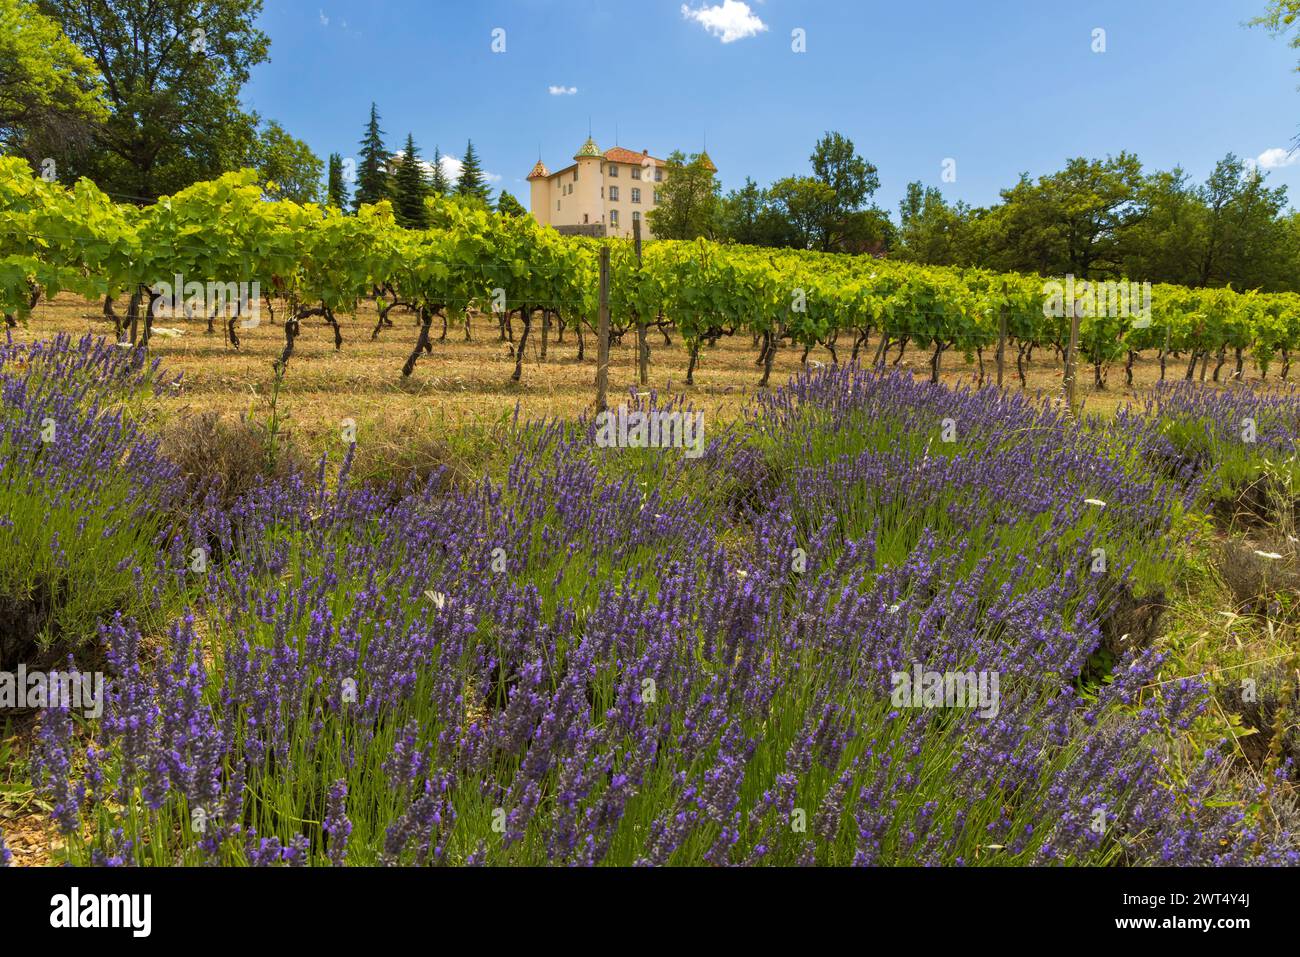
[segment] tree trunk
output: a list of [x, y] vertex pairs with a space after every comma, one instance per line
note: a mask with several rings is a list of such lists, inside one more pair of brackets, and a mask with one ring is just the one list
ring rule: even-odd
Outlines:
[[433, 311], [422, 305], [419, 309], [420, 330], [416, 345], [403, 366], [402, 377], [408, 377], [412, 374], [421, 351], [431, 351], [430, 337], [429, 333], [433, 317]]
[[143, 287], [137, 286], [129, 301], [127, 316], [129, 327], [129, 342], [134, 346], [137, 342], [138, 334], [138, 319], [139, 311], [142, 295], [141, 291]]
[[909, 341], [910, 337], [905, 335], [902, 338], [899, 343], [899, 352], [892, 364], [894, 366], [898, 366], [903, 357]]
[[688, 368], [686, 376], [686, 385], [694, 385], [693, 375], [697, 362], [698, 354], [700, 346], [700, 340], [697, 339], [691, 343], [689, 351], [689, 359]]
[[767, 332], [765, 342], [764, 369], [763, 377], [760, 382], [760, 387], [767, 387], [772, 369], [774, 354], [776, 350], [775, 342], [776, 338], [774, 332]]
[[932, 384], [936, 384], [940, 381], [939, 377], [940, 373], [941, 357], [944, 347], [943, 343], [936, 341], [935, 348], [930, 361], [932, 375], [930, 380]]
[[523, 359], [527, 340], [531, 325], [531, 315], [533, 307], [526, 305], [521, 308], [521, 317], [523, 325], [523, 329], [516, 348], [516, 362], [512, 380], [516, 382], [521, 381]]
[[274, 364], [277, 371], [283, 371], [294, 350], [295, 341], [300, 331], [300, 320], [291, 314], [284, 323], [285, 345], [279, 358]]

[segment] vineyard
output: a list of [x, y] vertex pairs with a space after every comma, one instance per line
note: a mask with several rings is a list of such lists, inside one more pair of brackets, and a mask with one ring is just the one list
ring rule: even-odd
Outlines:
[[[285, 331], [279, 366], [288, 364], [305, 322], [318, 319], [340, 350], [346, 342], [342, 320], [367, 299], [376, 306], [377, 324], [350, 334], [379, 338], [400, 314], [412, 316], [419, 331], [400, 373], [408, 377], [431, 348], [431, 326], [468, 325], [473, 315], [489, 315], [516, 355], [513, 379], [521, 379], [530, 337], [545, 344], [554, 329], [575, 331], [581, 361], [601, 310], [600, 257], [609, 251], [608, 312], [613, 340], [635, 331], [644, 383], [649, 337], [660, 334], [666, 347], [679, 335], [687, 385], [692, 383], [700, 348], [727, 336], [750, 336], [764, 385], [769, 384], [773, 356], [779, 343], [828, 351], [831, 360], [896, 365], [908, 347], [921, 350], [937, 383], [946, 352], [977, 364], [980, 382], [997, 372], [1025, 384], [1025, 365], [1036, 349], [1064, 358], [1071, 338], [1071, 306], [1078, 317], [1078, 356], [1092, 366], [1094, 388], [1106, 388], [1112, 367], [1121, 362], [1129, 386], [1137, 357], [1157, 355], [1161, 378], [1245, 379], [1250, 362], [1259, 378], [1289, 378], [1293, 352], [1300, 348], [1300, 295], [1154, 285], [1145, 299], [1136, 283], [1070, 283], [1069, 304], [1039, 276], [896, 263], [867, 257], [679, 241], [627, 242], [563, 237], [525, 217], [506, 217], [445, 201], [429, 200], [433, 228], [415, 231], [397, 226], [387, 204], [363, 208], [356, 217], [313, 205], [266, 201], [252, 172], [234, 173], [192, 186], [145, 209], [114, 202], [85, 179], [70, 189], [40, 179], [19, 160], [0, 160], [0, 305], [10, 326], [24, 320], [40, 300], [68, 291], [100, 303], [120, 342], [148, 346], [156, 319], [182, 312], [214, 329], [219, 322], [231, 348], [261, 303]], [[181, 280], [174, 302], [160, 289]]]
[[[0, 159], [0, 301], [11, 329], [0, 349], [0, 485], [8, 493], [0, 534], [0, 672], [74, 662], [109, 674], [95, 707], [9, 705], [24, 723], [5, 784], [25, 802], [15, 816], [0, 796], [0, 861], [97, 865], [1223, 865], [1300, 863], [1296, 714], [1300, 392], [1286, 380], [1300, 340], [1300, 295], [1077, 281], [707, 242], [579, 239], [465, 203], [430, 199], [431, 229], [401, 228], [385, 202], [350, 215], [265, 197], [254, 173], [231, 173], [141, 208], [117, 203], [86, 180], [67, 190]], [[434, 342], [486, 336], [509, 355], [514, 381], [569, 333], [578, 364], [595, 358], [599, 409], [611, 342], [635, 351], [633, 381], [619, 421], [705, 421], [687, 397], [645, 388], [651, 351], [689, 385], [725, 352], [757, 382], [732, 421], [708, 420], [691, 446], [622, 441], [597, 412], [539, 419], [524, 408], [455, 438], [472, 461], [386, 471], [431, 429], [399, 430], [381, 401], [375, 426], [307, 410], [330, 431], [314, 464], [290, 445], [273, 399], [270, 425], [246, 419], [213, 430], [165, 405], [184, 389], [166, 351], [149, 347], [183, 321], [212, 334], [190, 357], [274, 355], [273, 393], [336, 357], [409, 334], [383, 375], [407, 383], [443, 362]], [[1128, 397], [1113, 415], [1077, 415], [1027, 385], [1035, 350], [1069, 372], [1076, 351], [1100, 389], [1121, 363]], [[34, 312], [57, 299], [89, 303], [110, 336], [49, 334]], [[317, 386], [360, 402], [340, 359]], [[1134, 364], [1155, 361], [1162, 381], [1133, 384]], [[972, 381], [944, 384], [957, 355]], [[235, 435], [250, 469], [226, 454]], [[550, 363], [529, 381], [560, 378]]]

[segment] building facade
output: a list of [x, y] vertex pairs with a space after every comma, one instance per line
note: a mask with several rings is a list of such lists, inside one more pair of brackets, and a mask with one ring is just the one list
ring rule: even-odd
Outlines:
[[634, 222], [641, 221], [641, 237], [648, 239], [653, 235], [646, 215], [661, 202], [664, 180], [668, 174], [666, 162], [643, 152], [636, 152], [617, 146], [603, 152], [590, 137], [574, 156], [574, 163], [552, 174], [540, 160], [529, 175], [531, 212], [538, 222], [552, 226], [564, 233], [626, 237], [633, 236]]

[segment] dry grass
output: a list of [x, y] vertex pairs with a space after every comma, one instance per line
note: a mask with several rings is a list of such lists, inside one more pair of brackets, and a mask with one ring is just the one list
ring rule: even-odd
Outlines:
[[[336, 353], [328, 326], [314, 319], [305, 324], [285, 378], [278, 406], [296, 443], [310, 454], [339, 443], [339, 422], [347, 417], [357, 421], [359, 441], [398, 434], [399, 423], [419, 423], [420, 429], [443, 433], [473, 422], [483, 427], [513, 413], [517, 403], [524, 417], [573, 416], [591, 407], [594, 396], [594, 335], [587, 334], [585, 362], [576, 363], [577, 340], [570, 328], [563, 343], [551, 341], [545, 363], [539, 358], [540, 323], [534, 323], [520, 383], [511, 382], [514, 362], [491, 317], [474, 317], [471, 343], [453, 323], [445, 341], [435, 341], [432, 354], [421, 357], [412, 376], [404, 381], [399, 371], [419, 332], [411, 314], [394, 313], [394, 327], [384, 329], [377, 343], [369, 340], [376, 316], [372, 304], [365, 303], [356, 317], [341, 317], [345, 344]], [[170, 371], [183, 373], [183, 389], [165, 401], [170, 412], [217, 412], [223, 417], [265, 413], [264, 402], [273, 381], [272, 363], [283, 347], [283, 328], [265, 317], [260, 327], [240, 330], [241, 349], [229, 348], [220, 332], [207, 335], [205, 322], [161, 320], [161, 325], [183, 330], [178, 338], [155, 337], [151, 346]], [[702, 350], [694, 387], [684, 387], [687, 353], [676, 335], [672, 347], [652, 328], [650, 387], [662, 392], [685, 391], [713, 422], [735, 419], [762, 377], [749, 336], [723, 338], [715, 349]], [[97, 305], [68, 295], [39, 305], [28, 325], [13, 331], [19, 341], [47, 337], [55, 333], [112, 335], [112, 327], [98, 315]], [[1079, 368], [1080, 394], [1088, 410], [1111, 412], [1132, 393], [1123, 386], [1123, 368], [1117, 364], [1111, 371], [1108, 391], [1091, 390], [1092, 368]], [[613, 401], [636, 383], [633, 334], [611, 350], [610, 394]], [[1039, 350], [1027, 374], [1030, 393], [1059, 396], [1062, 372], [1050, 350]], [[976, 382], [976, 366], [949, 352], [944, 357], [944, 382]], [[784, 347], [775, 359], [771, 382], [777, 386], [798, 369], [802, 349]], [[1135, 363], [1135, 385], [1140, 389], [1159, 380], [1158, 362], [1152, 357]], [[928, 356], [920, 349], [909, 348], [900, 367], [928, 377]], [[830, 354], [818, 347], [809, 360], [828, 363]], [[1005, 381], [1016, 383], [1011, 355]], [[994, 374], [991, 350], [985, 357], [986, 372]], [[840, 358], [848, 358], [848, 345], [840, 348]], [[868, 362], [875, 346], [863, 348]], [[434, 322], [434, 339], [442, 324]]]

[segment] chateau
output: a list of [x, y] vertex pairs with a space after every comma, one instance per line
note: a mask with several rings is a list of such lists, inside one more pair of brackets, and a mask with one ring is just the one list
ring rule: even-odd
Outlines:
[[[652, 238], [646, 214], [662, 200], [662, 188], [667, 172], [667, 162], [643, 152], [637, 152], [616, 146], [603, 152], [589, 136], [570, 165], [553, 173], [539, 160], [527, 178], [531, 187], [531, 212], [538, 222], [552, 226], [562, 233], [627, 237], [633, 234], [633, 223], [640, 220], [642, 238]], [[712, 166], [705, 153], [704, 160]]]

